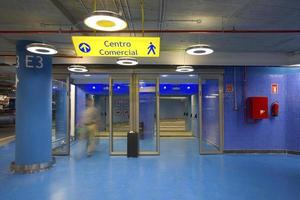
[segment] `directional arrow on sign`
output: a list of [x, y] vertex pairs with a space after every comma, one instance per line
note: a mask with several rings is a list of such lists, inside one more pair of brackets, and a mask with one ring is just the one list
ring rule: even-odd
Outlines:
[[82, 52], [86, 53], [90, 52], [91, 48], [87, 43], [81, 43], [80, 45], [79, 43], [79, 48]]

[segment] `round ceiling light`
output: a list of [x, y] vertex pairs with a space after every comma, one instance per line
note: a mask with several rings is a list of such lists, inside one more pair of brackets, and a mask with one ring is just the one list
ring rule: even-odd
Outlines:
[[178, 66], [176, 70], [176, 72], [193, 72], [194, 70], [192, 66]]
[[124, 57], [126, 58], [119, 58], [116, 63], [120, 65], [131, 66], [137, 65], [138, 63], [138, 61], [134, 58], [128, 58]]
[[89, 27], [96, 30], [105, 31], [117, 31], [125, 29], [127, 26], [127, 24], [125, 20], [118, 14], [114, 12], [110, 11], [105, 11], [101, 10], [99, 11], [95, 11], [84, 20], [84, 23]]
[[214, 52], [210, 47], [209, 45], [201, 44], [197, 45], [195, 45], [191, 46], [186, 49], [186, 53], [192, 55], [208, 55]]
[[68, 67], [68, 70], [72, 72], [82, 73], [87, 72], [88, 72], [88, 70], [85, 66], [79, 65], [72, 65]]
[[52, 55], [57, 54], [58, 51], [56, 50], [54, 46], [48, 44], [40, 43], [32, 43], [26, 46], [27, 51], [31, 52], [31, 53], [47, 55]]

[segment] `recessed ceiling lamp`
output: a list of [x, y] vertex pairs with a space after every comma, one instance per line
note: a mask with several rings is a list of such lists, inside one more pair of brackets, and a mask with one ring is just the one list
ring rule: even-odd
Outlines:
[[185, 50], [187, 54], [194, 55], [206, 55], [210, 54], [214, 52], [210, 47], [209, 45], [201, 44], [197, 44], [199, 45], [194, 45], [189, 47]]
[[32, 43], [26, 46], [27, 51], [31, 52], [31, 53], [47, 55], [52, 55], [57, 54], [58, 51], [56, 50], [54, 46], [48, 44], [42, 43]]
[[129, 58], [123, 57], [125, 58], [118, 58], [117, 62], [116, 63], [120, 65], [130, 66], [137, 65], [138, 63], [138, 61], [134, 58]]
[[96, 30], [105, 31], [117, 31], [125, 29], [127, 27], [127, 23], [126, 22], [122, 17], [122, 16], [114, 12], [110, 11], [101, 10], [99, 11], [95, 11], [84, 20], [84, 23], [89, 27]]
[[87, 72], [88, 72], [88, 70], [85, 66], [79, 65], [72, 65], [68, 67], [68, 70], [72, 72], [82, 73]]
[[176, 72], [193, 72], [194, 70], [192, 66], [178, 66], [176, 70]]

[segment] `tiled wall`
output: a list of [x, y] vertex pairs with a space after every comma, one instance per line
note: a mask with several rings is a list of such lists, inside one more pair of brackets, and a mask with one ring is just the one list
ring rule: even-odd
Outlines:
[[[290, 124], [288, 119], [293, 116], [287, 111], [290, 109], [296, 109], [295, 102], [288, 100], [288, 91], [296, 88], [288, 88], [289, 82], [289, 71], [287, 68], [271, 67], [246, 67], [246, 77], [244, 82], [244, 67], [236, 67], [236, 84], [235, 88], [237, 93], [237, 100], [238, 110], [234, 112], [234, 93], [230, 93], [225, 91], [224, 96], [224, 149], [227, 150], [282, 150], [287, 148], [287, 142], [286, 140], [289, 130], [293, 130], [300, 126], [296, 123]], [[280, 107], [280, 113], [278, 117], [272, 117], [254, 122], [246, 122], [244, 115], [244, 96], [248, 97], [253, 96], [267, 96], [269, 99], [269, 109], [273, 101], [279, 101]], [[234, 67], [225, 68], [224, 83], [224, 87], [225, 89], [227, 84], [233, 84]], [[271, 94], [271, 83], [275, 83], [279, 84], [279, 94]], [[299, 81], [295, 85], [300, 84], [300, 72], [299, 75]], [[294, 138], [294, 135], [289, 136]]]
[[287, 149], [290, 150], [294, 150], [299, 151], [300, 149], [300, 96], [300, 70], [293, 69], [289, 69], [290, 73], [288, 73], [287, 78], [287, 96], [286, 101], [288, 106], [287, 111], [287, 117], [286, 121], [287, 127], [286, 133]]

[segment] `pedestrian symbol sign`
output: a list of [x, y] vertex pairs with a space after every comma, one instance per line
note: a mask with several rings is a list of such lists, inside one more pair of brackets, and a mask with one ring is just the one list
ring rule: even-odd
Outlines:
[[84, 53], [86, 53], [90, 52], [91, 48], [90, 47], [87, 43], [80, 43], [79, 46], [80, 51]]
[[156, 48], [152, 43], [151, 41], [150, 44], [148, 48], [149, 50], [147, 54], [149, 55], [151, 52], [155, 55], [155, 50]]
[[73, 43], [77, 56], [88, 56], [111, 57], [159, 57], [160, 53], [160, 37], [124, 37], [92, 36], [73, 36], [72, 39]]

